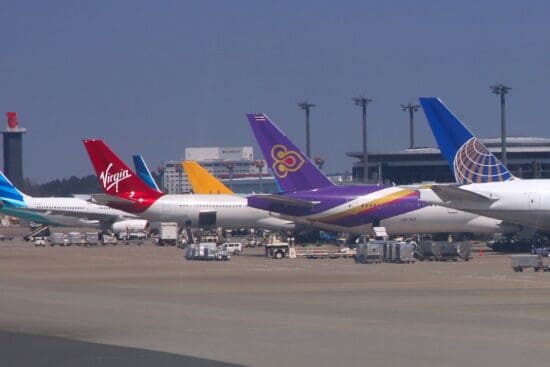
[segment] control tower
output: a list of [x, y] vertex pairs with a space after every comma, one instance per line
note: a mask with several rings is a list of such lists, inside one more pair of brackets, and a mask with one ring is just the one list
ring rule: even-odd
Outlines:
[[26, 129], [19, 126], [16, 112], [7, 112], [6, 114], [8, 121], [8, 125], [6, 129], [2, 131], [3, 137], [4, 169], [4, 173], [16, 187], [21, 187], [23, 183], [22, 152], [22, 136], [26, 131]]

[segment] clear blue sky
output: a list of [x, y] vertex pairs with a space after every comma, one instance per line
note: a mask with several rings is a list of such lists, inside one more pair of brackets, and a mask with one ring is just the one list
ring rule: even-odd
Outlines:
[[[550, 137], [546, 106], [550, 96], [546, 83], [550, 80], [550, 3], [545, 1], [510, 2], [495, 1], [177, 1], [4, 1], [0, 2], [0, 84], [1, 126], [5, 125], [4, 111], [18, 111], [22, 125], [30, 130], [25, 136], [24, 174], [37, 182], [73, 175], [82, 176], [93, 172], [80, 140], [87, 137], [102, 137], [129, 162], [131, 153], [142, 152], [153, 167], [165, 160], [181, 158], [185, 146], [255, 145], [245, 117], [246, 112], [265, 112], [303, 147], [305, 139], [303, 112], [295, 104], [305, 97], [318, 105], [312, 112], [312, 153], [324, 156], [327, 172], [351, 170], [352, 161], [344, 152], [360, 149], [360, 112], [350, 99], [362, 92], [375, 100], [369, 107], [369, 146], [372, 151], [398, 150], [408, 145], [408, 119], [398, 106], [428, 94], [440, 96], [481, 137], [499, 136], [499, 104], [488, 85], [499, 80], [514, 88], [508, 100], [509, 134]], [[421, 112], [417, 116], [417, 141], [422, 145], [436, 145]]]

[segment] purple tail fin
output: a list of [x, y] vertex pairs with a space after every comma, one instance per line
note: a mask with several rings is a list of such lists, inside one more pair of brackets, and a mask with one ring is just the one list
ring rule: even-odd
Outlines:
[[285, 192], [299, 190], [306, 190], [330, 186], [334, 185], [313, 163], [305, 154], [299, 150], [281, 130], [264, 114], [247, 114], [248, 119], [266, 161], [269, 167], [272, 171], [280, 190]]

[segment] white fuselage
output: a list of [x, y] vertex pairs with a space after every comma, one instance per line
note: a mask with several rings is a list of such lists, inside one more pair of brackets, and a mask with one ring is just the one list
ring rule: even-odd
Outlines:
[[102, 228], [114, 222], [127, 219], [135, 219], [137, 216], [107, 206], [95, 204], [79, 198], [39, 197], [30, 197], [26, 196], [24, 199], [24, 206], [16, 207], [11, 207], [5, 206], [1, 208], [1, 212], [13, 216], [21, 218], [28, 221], [55, 226]]
[[440, 205], [490, 217], [513, 223], [545, 230], [550, 230], [550, 180], [540, 179], [533, 179], [529, 180], [514, 180], [502, 182], [485, 183], [462, 185], [459, 189], [470, 191], [487, 198], [487, 200], [481, 198], [477, 200], [472, 199], [451, 201], [443, 201], [431, 190], [421, 190], [421, 199]]
[[294, 222], [273, 217], [266, 211], [248, 207], [246, 198], [234, 195], [165, 195], [156, 200], [148, 209], [140, 213], [140, 217], [156, 222], [177, 222], [180, 226], [196, 228], [209, 227], [240, 228], [251, 228], [275, 230], [291, 230], [295, 228]]
[[[494, 233], [511, 230], [508, 228], [503, 228], [501, 220], [482, 216], [475, 214], [435, 205], [425, 205], [417, 200], [409, 200], [393, 203], [381, 204], [382, 211], [386, 207], [397, 212], [403, 212], [403, 214], [394, 215], [381, 220], [375, 225], [385, 227], [389, 234], [424, 234], [447, 233]], [[386, 196], [402, 191], [411, 191], [396, 187], [391, 187], [386, 189], [373, 192], [367, 195], [361, 195], [346, 203], [313, 215], [298, 217], [271, 212], [273, 216], [294, 221], [301, 224], [313, 226], [317, 228], [339, 232], [362, 234], [372, 231], [373, 223], [371, 222], [355, 226], [335, 225], [327, 222], [327, 217], [333, 216], [367, 207], [373, 202]]]

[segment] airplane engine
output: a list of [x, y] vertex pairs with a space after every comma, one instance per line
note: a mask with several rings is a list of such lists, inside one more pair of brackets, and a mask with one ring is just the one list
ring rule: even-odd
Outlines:
[[122, 232], [145, 231], [148, 227], [148, 221], [141, 219], [129, 219], [127, 220], [123, 220], [113, 223], [111, 227], [112, 232], [116, 234]]

